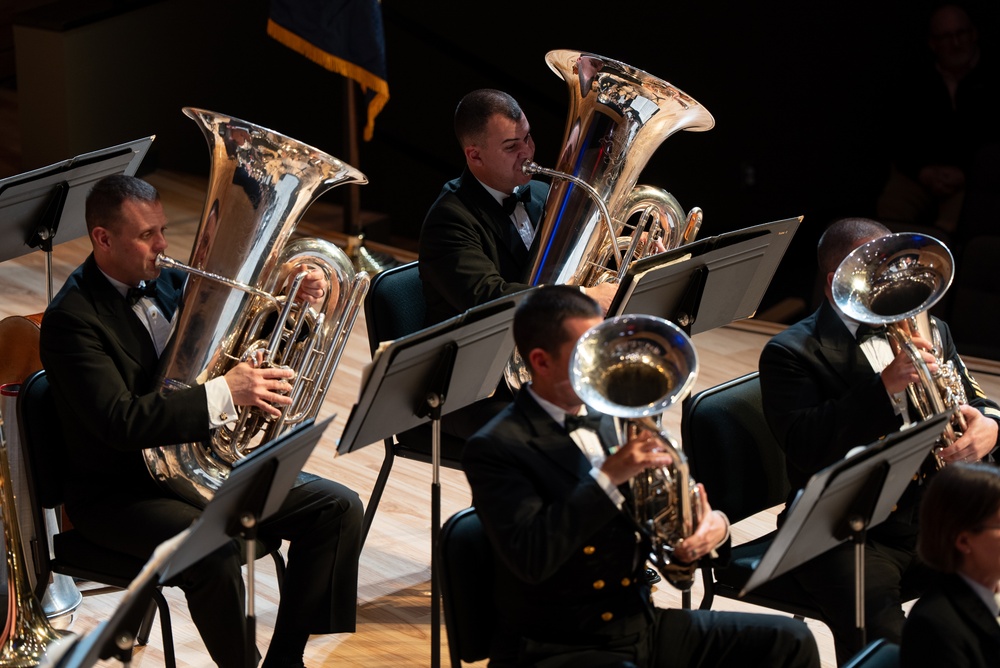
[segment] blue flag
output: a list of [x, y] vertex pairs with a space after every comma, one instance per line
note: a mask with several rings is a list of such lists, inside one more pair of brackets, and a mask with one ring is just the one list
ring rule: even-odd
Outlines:
[[269, 36], [327, 69], [356, 81], [365, 91], [367, 103], [367, 121], [363, 138], [367, 141], [372, 137], [375, 118], [389, 100], [386, 72], [385, 42], [380, 0], [271, 0], [267, 31]]

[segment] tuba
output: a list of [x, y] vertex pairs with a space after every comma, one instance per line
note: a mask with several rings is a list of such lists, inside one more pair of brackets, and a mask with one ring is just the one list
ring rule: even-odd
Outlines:
[[[686, 214], [674, 196], [665, 190], [647, 185], [636, 185], [638, 177], [659, 145], [678, 130], [705, 131], [714, 127], [714, 117], [698, 102], [671, 84], [629, 65], [594, 54], [558, 49], [545, 55], [547, 64], [568, 86], [570, 101], [563, 145], [555, 169], [547, 169], [527, 160], [521, 169], [526, 173], [554, 177], [540, 221], [538, 251], [528, 274], [529, 285], [565, 284], [589, 287], [606, 282], [620, 282], [632, 261], [653, 253], [654, 241], [660, 240], [668, 250], [694, 240], [702, 223], [702, 210], [696, 207]], [[527, 377], [526, 368], [516, 355], [505, 371], [509, 386], [516, 389]]]
[[[947, 291], [954, 277], [954, 263], [950, 250], [936, 238], [917, 233], [897, 233], [878, 238], [857, 248], [842, 261], [834, 275], [831, 292], [836, 306], [850, 318], [870, 325], [886, 327], [886, 334], [894, 353], [905, 349], [920, 379], [907, 387], [907, 394], [922, 421], [951, 409], [952, 416], [934, 451], [952, 444], [966, 428], [958, 406], [967, 403], [966, 392], [959, 373], [951, 360], [944, 360], [940, 334], [935, 321], [930, 319], [928, 312]], [[938, 371], [932, 374], [912, 339], [915, 335], [931, 341]], [[937, 457], [938, 468], [944, 462]]]
[[[2, 634], [0, 638], [0, 667], [21, 667], [38, 665], [44, 657], [48, 647], [67, 634], [51, 625], [31, 585], [24, 546], [21, 535], [18, 509], [14, 489], [15, 478], [12, 474], [2, 412], [0, 412], [0, 505], [6, 554], [7, 611]], [[3, 385], [0, 391], [4, 397], [13, 396], [10, 392], [16, 385]], [[5, 399], [4, 408], [8, 407]]]
[[696, 563], [686, 564], [673, 557], [675, 550], [696, 528], [700, 520], [700, 497], [694, 480], [690, 477], [686, 457], [671, 436], [661, 428], [661, 414], [685, 397], [695, 382], [698, 364], [696, 352], [688, 336], [673, 323], [653, 316], [630, 315], [611, 318], [587, 331], [576, 344], [570, 362], [570, 379], [578, 398], [595, 410], [615, 417], [619, 442], [623, 443], [638, 429], [650, 430], [659, 435], [673, 460], [669, 467], [647, 469], [630, 481], [634, 502], [634, 518], [650, 537], [653, 545], [649, 560], [671, 584], [682, 591], [690, 590], [694, 580]]
[[[198, 124], [208, 142], [212, 160], [206, 202], [189, 265], [160, 255], [158, 265], [178, 268], [189, 273], [172, 338], [160, 361], [159, 377], [163, 393], [187, 387], [221, 376], [241, 361], [260, 360], [261, 365], [294, 369], [292, 404], [284, 407], [280, 418], [271, 418], [255, 407], [238, 407], [237, 421], [214, 431], [209, 443], [188, 443], [144, 449], [146, 467], [157, 481], [191, 503], [204, 506], [227, 477], [233, 464], [257, 447], [318, 413], [368, 287], [368, 274], [355, 271], [347, 255], [336, 245], [314, 238], [289, 239], [299, 219], [315, 199], [334, 186], [347, 183], [364, 184], [368, 181], [360, 171], [321, 151], [272, 131], [232, 117], [187, 107], [183, 112]], [[295, 301], [295, 294], [306, 272], [295, 269], [304, 266], [319, 268], [330, 285], [319, 308]]]

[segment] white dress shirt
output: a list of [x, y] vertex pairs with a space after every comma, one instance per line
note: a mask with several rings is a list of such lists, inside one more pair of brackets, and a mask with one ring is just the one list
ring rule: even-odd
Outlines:
[[[533, 239], [535, 231], [531, 223], [525, 207], [523, 203], [519, 201], [516, 205], [513, 212], [510, 216], [512, 223], [519, 234], [526, 248], [530, 249]], [[502, 205], [504, 200], [512, 193], [504, 193], [484, 184], [480, 181], [481, 185]], [[525, 185], [520, 188], [527, 188], [530, 186]]]
[[[161, 355], [174, 330], [176, 314], [173, 320], [168, 320], [156, 300], [148, 297], [142, 297], [131, 307], [151, 336], [157, 355]], [[208, 380], [205, 385], [210, 428], [215, 428], [236, 421], [237, 413], [227, 381], [221, 376]], [[125, 299], [129, 286], [102, 272], [109, 281]]]
[[[613, 484], [608, 475], [601, 470], [601, 466], [606, 458], [606, 454], [598, 436], [595, 432], [585, 429], [577, 429], [568, 434], [591, 464], [590, 475], [599, 485], [617, 507], [621, 508], [625, 500], [617, 486]], [[529, 384], [526, 388], [536, 401], [559, 425], [564, 426], [567, 413], [560, 407], [546, 400], [535, 393]], [[586, 407], [582, 405], [578, 415], [586, 415]]]

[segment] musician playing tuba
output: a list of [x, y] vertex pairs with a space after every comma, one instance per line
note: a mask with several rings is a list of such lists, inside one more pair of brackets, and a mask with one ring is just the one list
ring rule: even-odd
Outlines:
[[[213, 431], [233, 418], [239, 405], [255, 405], [273, 416], [287, 403], [292, 371], [240, 362], [223, 376], [188, 388], [163, 393], [156, 376], [159, 354], [172, 336], [172, 312], [181, 299], [187, 274], [157, 267], [157, 257], [166, 250], [167, 218], [157, 190], [151, 184], [128, 175], [107, 176], [95, 184], [86, 201], [86, 221], [93, 252], [71, 275], [45, 312], [40, 330], [40, 353], [54, 393], [53, 417], [61, 422], [69, 454], [66, 510], [75, 528], [91, 541], [146, 561], [160, 543], [192, 525], [202, 508], [180, 499], [151, 478], [143, 460], [142, 449], [182, 442], [206, 441]], [[257, 526], [257, 538], [268, 547], [289, 539], [292, 547], [273, 634], [263, 666], [301, 666], [305, 645], [310, 633], [354, 632], [363, 507], [357, 493], [343, 485], [304, 473], [279, 510]], [[185, 591], [192, 618], [212, 659], [218, 665], [239, 668], [256, 663], [259, 656], [247, 656], [242, 549], [234, 541], [177, 576], [175, 583]], [[330, 287], [321, 281], [306, 288], [317, 298]]]
[[[530, 385], [522, 386], [513, 402], [472, 438], [463, 452], [463, 467], [472, 491], [472, 500], [494, 552], [496, 618], [489, 665], [616, 666], [733, 665], [774, 666], [819, 666], [818, 648], [811, 633], [803, 622], [785, 616], [690, 610], [666, 610], [653, 607], [645, 565], [652, 546], [648, 535], [627, 508], [633, 501], [627, 482], [650, 467], [670, 466], [671, 459], [657, 433], [643, 429], [624, 444], [617, 442], [612, 417], [587, 412], [570, 379], [570, 361], [580, 336], [603, 321], [600, 306], [573, 286], [543, 286], [525, 296], [514, 315], [514, 337], [533, 373]], [[676, 556], [689, 562], [705, 558], [714, 550], [728, 553], [728, 522], [721, 512], [713, 511], [700, 488], [701, 522], [677, 549]]]
[[[454, 129], [465, 158], [466, 167], [460, 178], [447, 182], [424, 219], [419, 242], [419, 263], [427, 307], [427, 324], [433, 324], [459, 314], [472, 307], [527, 288], [534, 240], [550, 185], [525, 173], [521, 165], [535, 158], [535, 145], [529, 121], [514, 98], [500, 90], [478, 89], [464, 96], [454, 112]], [[586, 289], [606, 310], [615, 292], [614, 286], [603, 285]]]
[[[566, 83], [570, 109], [555, 170], [534, 163], [535, 146], [527, 118], [516, 101], [503, 91], [488, 89], [473, 90], [460, 101], [454, 116], [454, 130], [467, 164], [460, 178], [447, 182], [424, 219], [419, 242], [419, 268], [426, 304], [426, 324], [430, 325], [497, 298], [543, 284], [574, 284], [609, 311], [619, 282], [632, 261], [694, 240], [703, 218], [697, 206], [685, 215], [674, 197], [664, 189], [636, 185], [637, 178], [660, 143], [678, 130], [705, 131], [714, 126], [714, 118], [701, 104], [670, 83], [621, 62], [586, 52], [557, 49], [546, 54], [546, 65]], [[442, 431], [464, 439], [506, 404], [527, 374], [521, 359], [515, 354], [493, 396], [444, 417]], [[538, 173], [553, 178], [551, 187], [530, 177]]]
[[[863, 328], [837, 305], [835, 278], [845, 258], [871, 243], [873, 248], [891, 232], [882, 224], [862, 217], [835, 221], [820, 237], [817, 255], [819, 274], [825, 280], [826, 298], [816, 311], [766, 343], [759, 360], [764, 413], [785, 454], [792, 499], [814, 473], [846, 456], [854, 448], [867, 445], [919, 418], [907, 399], [907, 387], [919, 379], [914, 360], [905, 349], [895, 354], [884, 334]], [[904, 620], [902, 603], [916, 597], [923, 590], [925, 570], [916, 560], [917, 508], [928, 476], [938, 469], [932, 452], [928, 452], [927, 464], [901, 497], [888, 520], [867, 530], [864, 554], [864, 617], [868, 641], [883, 637], [898, 644]], [[956, 407], [964, 419], [964, 430], [954, 442], [937, 453], [945, 462], [990, 460], [996, 447], [1000, 413], [997, 403], [986, 397], [961, 360], [946, 324], [934, 317], [940, 336], [940, 349], [932, 352], [931, 336], [926, 332], [911, 338], [931, 372], [950, 360], [963, 383], [968, 403]], [[791, 572], [823, 611], [835, 639], [838, 663], [843, 663], [861, 648], [853, 596], [847, 595], [855, 580], [855, 547], [848, 541]], [[893, 254], [897, 262], [885, 275], [885, 289], [902, 292], [888, 301], [903, 302], [904, 293], [928, 296], [940, 280], [941, 260], [926, 244]], [[887, 254], [872, 250], [873, 262]], [[896, 288], [887, 283], [899, 278]], [[884, 307], [883, 314], [896, 310]]]

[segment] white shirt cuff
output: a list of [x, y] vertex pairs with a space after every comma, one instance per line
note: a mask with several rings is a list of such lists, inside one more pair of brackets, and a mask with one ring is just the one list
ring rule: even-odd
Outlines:
[[210, 428], [214, 429], [235, 421], [237, 417], [237, 412], [227, 383], [224, 377], [220, 376], [209, 380], [205, 384]]

